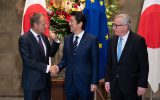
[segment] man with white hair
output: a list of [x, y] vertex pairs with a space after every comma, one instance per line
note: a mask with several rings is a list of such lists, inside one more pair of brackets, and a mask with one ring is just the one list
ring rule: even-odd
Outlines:
[[140, 100], [142, 99], [142, 95], [146, 92], [148, 76], [149, 67], [148, 60], [147, 45], [146, 47], [145, 39], [137, 34], [133, 33], [131, 30], [131, 23], [130, 18], [128, 15], [124, 14], [120, 14], [116, 16], [113, 22], [113, 30], [116, 34], [114, 36], [110, 38], [108, 58], [107, 70], [105, 80], [105, 88], [108, 93], [111, 93], [111, 100]]

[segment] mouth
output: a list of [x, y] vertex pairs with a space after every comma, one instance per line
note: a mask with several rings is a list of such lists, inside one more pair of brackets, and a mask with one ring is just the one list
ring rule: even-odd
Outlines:
[[72, 30], [73, 29], [70, 25], [70, 30]]

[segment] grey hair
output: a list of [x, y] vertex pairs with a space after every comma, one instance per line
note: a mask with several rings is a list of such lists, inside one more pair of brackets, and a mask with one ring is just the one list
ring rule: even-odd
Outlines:
[[36, 23], [38, 24], [41, 17], [41, 16], [45, 16], [41, 13], [34, 12], [32, 16], [30, 18], [30, 23], [31, 27], [33, 27], [35, 22]]
[[128, 27], [130, 30], [131, 28], [131, 20], [129, 15], [125, 14], [119, 14], [114, 17], [116, 18], [122, 18], [122, 23], [129, 26]]

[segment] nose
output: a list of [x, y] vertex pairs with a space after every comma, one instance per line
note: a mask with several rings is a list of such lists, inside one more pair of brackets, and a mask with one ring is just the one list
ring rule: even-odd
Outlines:
[[45, 24], [45, 28], [46, 28], [50, 25], [47, 24]]
[[115, 29], [115, 27], [112, 27], [112, 29]]
[[71, 25], [71, 22], [69, 22], [69, 25]]

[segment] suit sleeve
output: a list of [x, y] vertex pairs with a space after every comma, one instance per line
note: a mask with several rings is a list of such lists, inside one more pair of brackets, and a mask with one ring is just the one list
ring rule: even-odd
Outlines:
[[64, 67], [65, 69], [66, 63], [66, 38], [64, 41], [63, 51], [63, 55], [59, 64], [58, 65], [58, 66], [60, 70], [61, 71]]
[[59, 48], [59, 43], [57, 43], [53, 41], [50, 49], [50, 57], [54, 57], [56, 53]]
[[35, 61], [33, 58], [30, 50], [33, 48], [30, 47], [29, 40], [28, 41], [27, 37], [20, 37], [19, 40], [19, 48], [20, 54], [22, 58], [23, 64], [24, 67], [30, 69], [38, 71], [42, 73], [46, 73], [46, 71], [47, 65], [44, 63]]
[[112, 68], [112, 61], [111, 48], [111, 40], [107, 40], [109, 41], [108, 45], [107, 54], [108, 54], [107, 59], [106, 71], [105, 78], [105, 82], [109, 82], [110, 78], [109, 80], [110, 76], [110, 75]]
[[96, 84], [97, 86], [98, 82], [98, 70], [99, 60], [98, 53], [99, 55], [98, 41], [99, 40], [95, 39], [92, 44], [91, 51], [92, 67], [92, 77], [91, 82], [92, 84]]
[[137, 50], [138, 54], [137, 53], [138, 57], [138, 62], [140, 67], [139, 71], [140, 69], [139, 76], [139, 81], [138, 86], [141, 87], [147, 88], [148, 84], [147, 80], [148, 81], [149, 64], [148, 61], [148, 55], [147, 48], [144, 38], [141, 38], [140, 43], [136, 44], [139, 46], [137, 48], [138, 52]]

